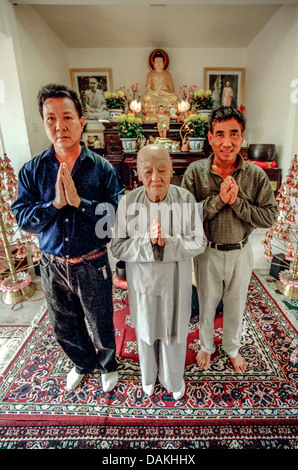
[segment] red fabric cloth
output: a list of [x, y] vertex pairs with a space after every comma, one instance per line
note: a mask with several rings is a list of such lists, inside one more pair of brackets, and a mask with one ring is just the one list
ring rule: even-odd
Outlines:
[[277, 163], [274, 161], [267, 162], [255, 161], [247, 160], [247, 162], [254, 164], [264, 169], [271, 168], [272, 168], [276, 167]]

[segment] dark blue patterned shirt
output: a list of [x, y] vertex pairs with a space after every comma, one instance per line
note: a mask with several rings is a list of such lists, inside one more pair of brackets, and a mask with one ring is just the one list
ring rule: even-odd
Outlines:
[[[12, 206], [12, 210], [21, 229], [28, 232], [38, 234], [39, 246], [42, 251], [61, 257], [78, 257], [106, 245], [109, 240], [108, 234], [104, 237], [99, 237], [96, 233], [96, 223], [103, 217], [107, 220], [107, 213], [116, 211], [118, 204], [118, 197], [124, 193], [124, 187], [116, 170], [107, 160], [93, 152], [82, 144], [82, 150], [72, 170], [72, 176], [81, 202], [78, 208], [68, 205], [58, 209], [53, 206], [55, 195], [55, 186], [59, 165], [53, 147], [26, 163], [19, 172], [18, 195], [17, 199]], [[112, 223], [115, 213], [109, 215]]]

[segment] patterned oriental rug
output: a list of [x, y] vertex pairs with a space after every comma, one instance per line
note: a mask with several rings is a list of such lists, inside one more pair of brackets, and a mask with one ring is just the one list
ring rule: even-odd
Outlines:
[[154, 396], [148, 397], [142, 390], [136, 339], [130, 323], [129, 306], [125, 293], [120, 289], [114, 288], [115, 324], [120, 381], [112, 392], [104, 393], [101, 386], [100, 374], [89, 375], [75, 391], [66, 391], [65, 386], [66, 375], [72, 366], [53, 338], [52, 331], [47, 313], [43, 315], [7, 368], [0, 380], [0, 449], [18, 448], [135, 449], [251, 449], [291, 449], [298, 448], [298, 350], [296, 329], [274, 299], [267, 291], [258, 277], [254, 274], [251, 280], [245, 313], [242, 353], [247, 360], [248, 366], [245, 374], [237, 374], [221, 347], [222, 313], [215, 317], [215, 336], [217, 351], [213, 357], [211, 370], [201, 372], [195, 362], [195, 354], [199, 347], [199, 335], [198, 322], [190, 323], [185, 375], [186, 395], [178, 401], [174, 401], [171, 395], [157, 382]]

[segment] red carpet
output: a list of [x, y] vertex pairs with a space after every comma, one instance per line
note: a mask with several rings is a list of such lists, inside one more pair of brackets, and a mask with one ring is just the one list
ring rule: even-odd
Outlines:
[[198, 324], [189, 325], [188, 348], [185, 373], [186, 393], [184, 398], [177, 401], [158, 383], [155, 388], [155, 394], [151, 397], [146, 396], [142, 390], [135, 335], [130, 325], [129, 306], [122, 300], [123, 292], [115, 288], [115, 320], [117, 351], [120, 380], [114, 391], [105, 394], [101, 388], [100, 374], [88, 375], [79, 388], [72, 392], [65, 390], [65, 380], [71, 364], [54, 340], [47, 314], [42, 318], [0, 380], [0, 449], [15, 448], [78, 448], [125, 449], [274, 448], [297, 448], [298, 374], [298, 365], [293, 354], [297, 332], [257, 278], [252, 276], [245, 314], [243, 345], [241, 351], [249, 364], [245, 375], [237, 374], [221, 348], [222, 316], [216, 317], [215, 334], [218, 348], [209, 371], [200, 372], [195, 362], [195, 352], [198, 347], [199, 333]]

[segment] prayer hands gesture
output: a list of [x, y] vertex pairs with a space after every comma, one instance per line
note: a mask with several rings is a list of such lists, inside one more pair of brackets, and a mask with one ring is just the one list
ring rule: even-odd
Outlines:
[[78, 194], [73, 180], [69, 171], [66, 163], [61, 163], [58, 172], [55, 187], [56, 194], [54, 199], [53, 204], [57, 209], [61, 209], [63, 207], [68, 204], [77, 207], [80, 205], [81, 200]]
[[221, 185], [220, 190], [220, 194], [219, 192], [220, 197], [225, 204], [229, 204], [230, 205], [234, 203], [237, 197], [238, 193], [238, 189], [239, 189], [237, 184], [233, 177], [229, 175], [229, 176], [226, 177]]
[[153, 223], [150, 229], [150, 234], [149, 232], [150, 240], [152, 245], [158, 244], [160, 246], [165, 246], [165, 236], [164, 231], [160, 224], [160, 223], [157, 219], [153, 219]]

